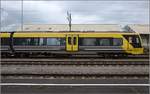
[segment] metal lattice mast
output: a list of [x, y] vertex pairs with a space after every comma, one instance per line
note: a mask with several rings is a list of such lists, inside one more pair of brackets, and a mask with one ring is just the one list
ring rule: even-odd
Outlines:
[[67, 10], [67, 17], [69, 24], [69, 30], [71, 33], [71, 23], [72, 19], [71, 16], [71, 12], [70, 14]]

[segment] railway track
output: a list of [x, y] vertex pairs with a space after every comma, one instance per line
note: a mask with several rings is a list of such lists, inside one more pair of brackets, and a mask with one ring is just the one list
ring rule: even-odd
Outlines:
[[83, 65], [149, 65], [149, 59], [54, 59], [56, 58], [52, 59], [37, 59], [33, 58], [35, 59], [2, 59], [1, 61], [1, 65], [75, 65], [77, 66], [80, 65], [78, 66]]
[[19, 78], [23, 79], [28, 78], [95, 78], [116, 78], [114, 77], [121, 78], [148, 78], [149, 70], [149, 59], [93, 59], [74, 59], [76, 58], [71, 59], [59, 58], [61, 59], [53, 58], [41, 58], [43, 59], [35, 58], [21, 58], [23, 59], [15, 58], [10, 58], [4, 59], [5, 58], [1, 59], [1, 70], [2, 78]]
[[2, 80], [5, 79], [43, 79], [41, 80], [48, 79], [147, 79], [147, 80], [149, 79], [148, 75], [39, 75], [25, 74], [2, 74], [1, 76]]

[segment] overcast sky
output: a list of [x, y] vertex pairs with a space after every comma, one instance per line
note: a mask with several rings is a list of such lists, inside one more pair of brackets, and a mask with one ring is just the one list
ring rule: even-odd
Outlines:
[[[24, 24], [66, 24], [68, 23], [67, 18], [67, 11], [71, 12], [72, 16], [72, 23], [75, 24], [119, 24], [123, 25], [130, 24], [148, 24], [149, 22], [149, 6], [148, 1], [24, 1], [23, 4], [23, 20]], [[20, 25], [21, 25], [22, 5], [21, 1], [1, 1], [1, 30], [12, 30]]]

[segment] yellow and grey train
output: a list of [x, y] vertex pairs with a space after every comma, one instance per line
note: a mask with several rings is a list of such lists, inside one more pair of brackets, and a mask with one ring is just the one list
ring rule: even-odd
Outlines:
[[143, 54], [143, 49], [141, 39], [138, 33], [131, 33], [111, 32], [1, 32], [0, 36], [1, 38], [1, 52], [3, 55], [14, 54], [20, 54], [18, 55], [24, 54], [28, 55], [35, 54], [43, 54], [47, 55], [60, 54], [68, 54], [66, 55], [75, 54], [86, 54], [111, 55], [122, 55], [126, 54], [126, 55], [130, 54], [134, 55]]

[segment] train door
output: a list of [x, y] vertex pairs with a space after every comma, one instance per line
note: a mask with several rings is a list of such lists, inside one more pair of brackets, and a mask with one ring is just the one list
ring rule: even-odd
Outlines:
[[69, 33], [66, 37], [66, 51], [78, 51], [78, 35], [70, 34]]
[[74, 51], [78, 51], [78, 35], [73, 35], [72, 37], [73, 43], [72, 48], [73, 46], [72, 50]]

